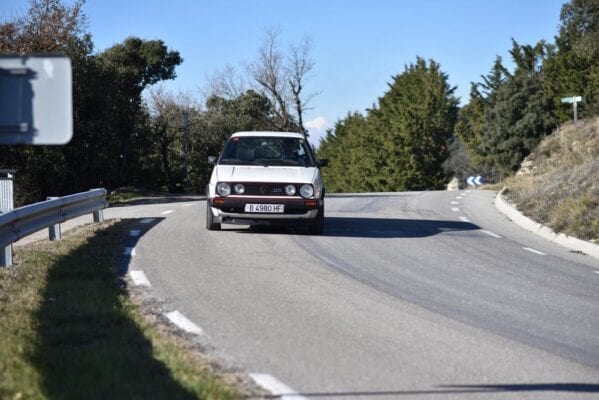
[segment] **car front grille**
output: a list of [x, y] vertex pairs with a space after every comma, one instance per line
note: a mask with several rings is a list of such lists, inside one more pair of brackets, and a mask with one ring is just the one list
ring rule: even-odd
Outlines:
[[286, 195], [285, 190], [285, 186], [288, 184], [274, 183], [244, 183], [245, 189], [244, 195], [259, 196], [282, 196]]

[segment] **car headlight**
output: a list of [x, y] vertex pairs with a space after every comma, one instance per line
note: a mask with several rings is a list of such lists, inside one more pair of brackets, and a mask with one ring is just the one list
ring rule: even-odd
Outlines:
[[245, 188], [243, 184], [242, 184], [239, 183], [234, 185], [234, 190], [236, 194], [240, 195], [244, 194], [245, 190]]
[[227, 183], [218, 183], [216, 187], [216, 190], [217, 194], [223, 197], [229, 196], [231, 193], [231, 188], [229, 184]]
[[292, 196], [296, 194], [296, 189], [295, 185], [290, 184], [285, 186], [285, 193], [290, 196]]
[[314, 190], [312, 186], [313, 185], [305, 184], [300, 187], [300, 195], [305, 198], [309, 198], [313, 196], [314, 194]]

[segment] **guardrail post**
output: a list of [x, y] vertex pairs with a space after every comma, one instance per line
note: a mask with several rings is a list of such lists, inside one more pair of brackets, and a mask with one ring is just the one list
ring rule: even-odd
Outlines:
[[93, 211], [93, 222], [95, 223], [99, 223], [104, 221], [103, 212], [103, 210]]
[[[48, 227], [49, 231], [49, 240], [52, 241], [56, 241], [61, 240], [62, 237], [61, 232], [61, 225], [59, 222], [58, 224], [52, 225]], [[59, 199], [59, 197], [47, 197], [47, 200], [52, 200]]]
[[57, 225], [52, 225], [48, 227], [49, 231], [49, 239], [50, 241], [54, 241], [61, 240], [61, 224], [55, 224]]
[[12, 265], [12, 245], [10, 244], [1, 249], [0, 247], [0, 267], [11, 267]]

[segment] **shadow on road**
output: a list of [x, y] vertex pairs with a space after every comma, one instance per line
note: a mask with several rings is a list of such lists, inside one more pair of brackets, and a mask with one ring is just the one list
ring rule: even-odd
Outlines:
[[405, 219], [390, 219], [374, 218], [352, 217], [326, 217], [324, 236], [343, 237], [392, 238], [419, 238], [433, 236], [441, 233], [457, 231], [467, 231], [481, 229], [476, 225], [468, 222], [435, 220]]
[[286, 398], [291, 399], [295, 397], [320, 398], [351, 397], [406, 396], [430, 395], [469, 394], [476, 394], [542, 392], [555, 393], [599, 393], [599, 384], [579, 383], [541, 383], [539, 384], [507, 384], [485, 385], [455, 385], [437, 386], [438, 389], [422, 390], [399, 390], [377, 391], [357, 391], [335, 392], [318, 392], [286, 393], [264, 397], [273, 399]]
[[[322, 236], [333, 237], [389, 238], [419, 238], [433, 236], [442, 233], [464, 231], [472, 231], [480, 229], [480, 227], [469, 222], [434, 220], [366, 218], [362, 217], [325, 217], [325, 228]], [[288, 233], [304, 233], [301, 227], [294, 229], [272, 226], [255, 226], [248, 230], [236, 230], [241, 233], [281, 234]]]
[[109, 205], [112, 207], [123, 207], [135, 205], [143, 205], [162, 204], [171, 203], [190, 202], [194, 202], [202, 200], [206, 200], [204, 196], [170, 195], [169, 196], [157, 197], [143, 197], [125, 201]]

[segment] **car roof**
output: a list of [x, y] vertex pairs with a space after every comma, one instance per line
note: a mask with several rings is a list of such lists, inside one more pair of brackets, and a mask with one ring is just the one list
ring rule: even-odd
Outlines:
[[232, 133], [231, 137], [280, 137], [297, 138], [304, 139], [305, 137], [303, 134], [295, 132], [288, 132], [266, 131], [244, 131], [240, 132]]

